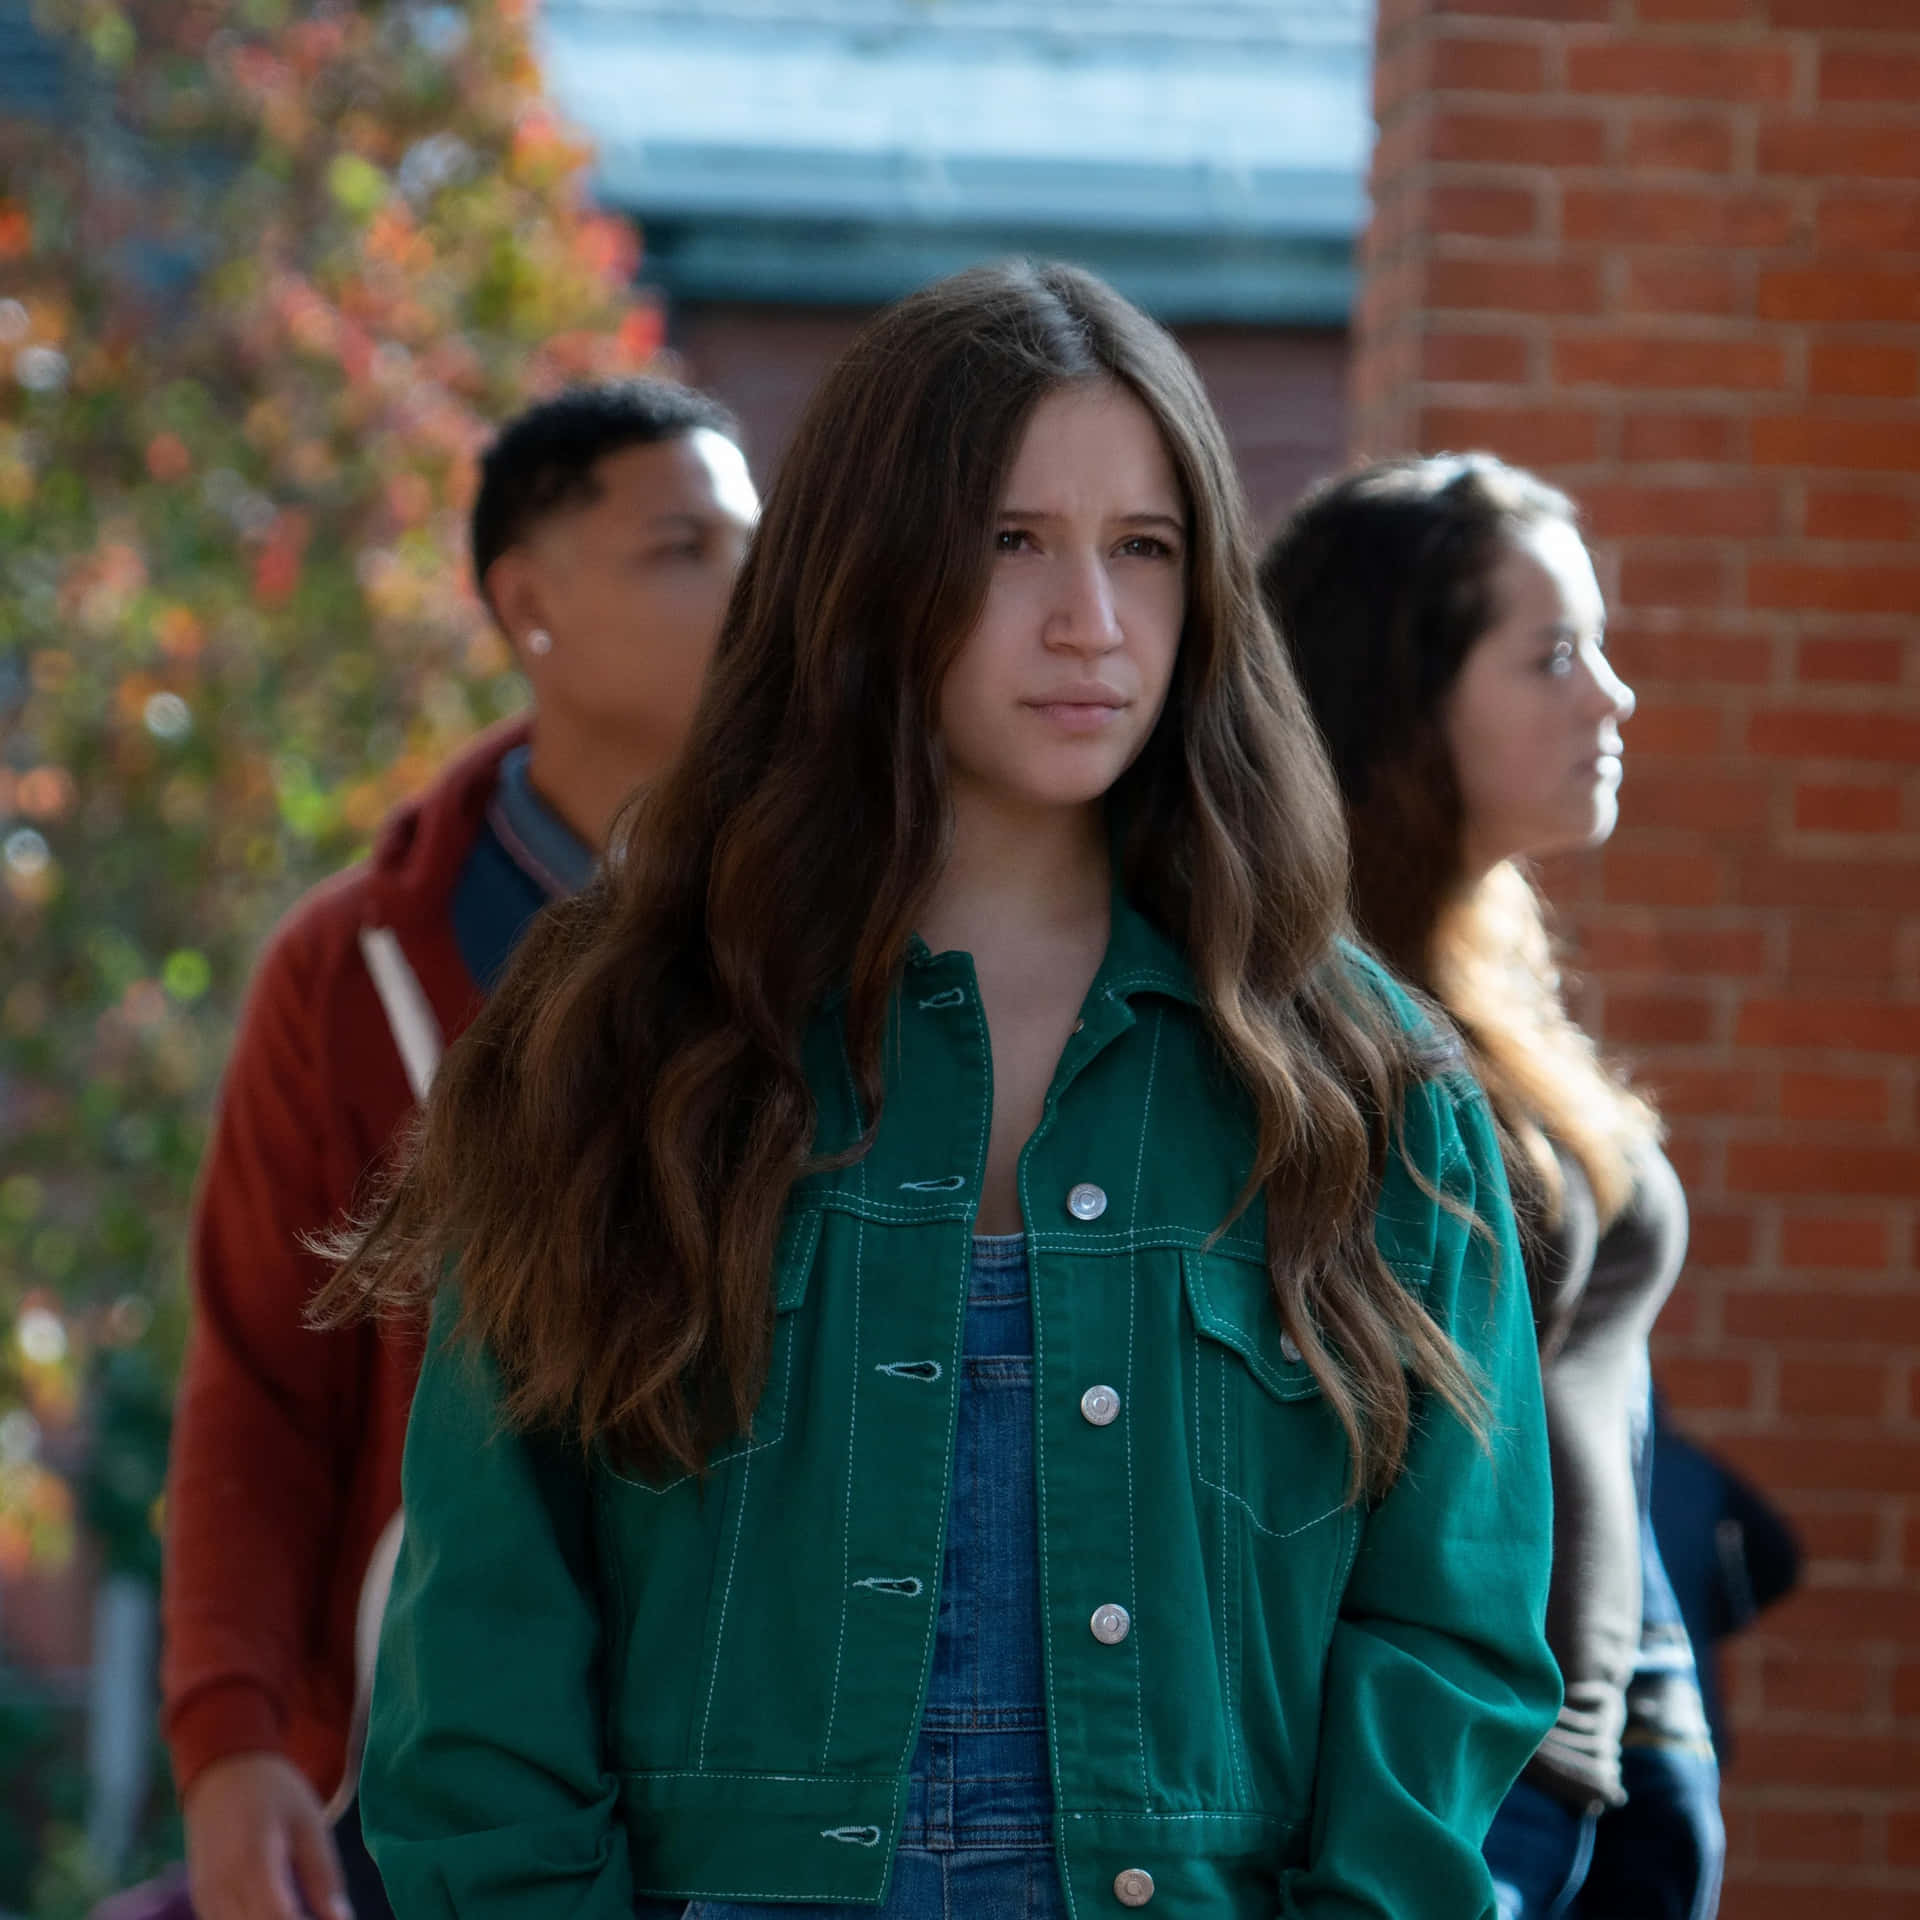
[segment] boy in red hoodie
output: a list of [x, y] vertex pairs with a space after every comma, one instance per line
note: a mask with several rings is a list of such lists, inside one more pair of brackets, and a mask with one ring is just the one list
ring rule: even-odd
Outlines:
[[471, 526], [476, 580], [533, 688], [533, 713], [483, 737], [427, 791], [386, 823], [371, 858], [309, 894], [278, 928], [258, 967], [228, 1068], [201, 1185], [190, 1260], [196, 1320], [178, 1403], [169, 1481], [163, 1617], [164, 1727], [185, 1812], [191, 1897], [202, 1920], [380, 1920], [386, 1904], [357, 1835], [350, 1749], [362, 1594], [374, 1549], [400, 1505], [400, 1454], [419, 1354], [413, 1336], [367, 1326], [317, 1333], [302, 1318], [324, 1268], [302, 1241], [339, 1223], [535, 913], [586, 879], [620, 803], [668, 763], [684, 736], [757, 506], [732, 418], [710, 398], [660, 381], [577, 388], [510, 422], [486, 457]]

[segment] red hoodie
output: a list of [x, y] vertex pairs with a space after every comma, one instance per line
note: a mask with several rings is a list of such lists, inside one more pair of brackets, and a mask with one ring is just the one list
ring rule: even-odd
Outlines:
[[455, 944], [451, 894], [479, 833], [503, 754], [528, 735], [525, 720], [493, 730], [384, 826], [371, 859], [311, 892], [277, 929], [259, 965], [228, 1066], [200, 1188], [190, 1256], [195, 1322], [177, 1406], [167, 1499], [162, 1672], [165, 1735], [181, 1792], [213, 1761], [249, 1750], [284, 1752], [326, 1798], [341, 1780], [354, 1697], [356, 1609], [373, 1546], [400, 1503], [400, 1454], [419, 1359], [417, 1337], [367, 1324], [321, 1333], [304, 1326], [303, 1313], [326, 1269], [300, 1239], [337, 1223], [413, 1108], [443, 1045], [467, 1025], [482, 997]]

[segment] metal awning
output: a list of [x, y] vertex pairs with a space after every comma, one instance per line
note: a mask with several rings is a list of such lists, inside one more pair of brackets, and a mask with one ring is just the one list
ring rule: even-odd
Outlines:
[[1009, 250], [1064, 254], [1093, 265], [1166, 318], [1341, 322], [1348, 312], [1370, 141], [1371, 8], [1361, 0], [1193, 0], [1175, 7], [1103, 0], [550, 0], [538, 15], [547, 80], [562, 109], [597, 141], [599, 193], [644, 226], [650, 275], [679, 297], [863, 302], [891, 297], [938, 271]]

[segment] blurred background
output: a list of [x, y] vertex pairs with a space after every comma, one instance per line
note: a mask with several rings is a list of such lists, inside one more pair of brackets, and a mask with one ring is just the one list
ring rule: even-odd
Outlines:
[[1015, 250], [1067, 256], [1100, 271], [1180, 333], [1226, 418], [1263, 528], [1309, 480], [1359, 454], [1480, 445], [1538, 468], [1581, 499], [1613, 609], [1610, 644], [1639, 695], [1619, 834], [1550, 876], [1591, 1018], [1660, 1094], [1693, 1208], [1692, 1257], [1655, 1342], [1658, 1378], [1680, 1423], [1768, 1490], [1805, 1544], [1802, 1589], [1725, 1650], [1731, 1920], [1799, 1920], [1822, 1900], [1861, 1920], [1920, 1917], [1920, 169], [1920, 7], [1915, 0], [1381, 0], [942, 0], [497, 0], [356, 7], [306, 0], [0, 0], [0, 1684], [0, 1912], [65, 1917], [178, 1853], [177, 1822], [153, 1730], [154, 1596], [170, 1392], [185, 1326], [180, 1252], [192, 1180], [234, 1013], [262, 933], [299, 890], [356, 855], [382, 812], [521, 691], [465, 584], [462, 519], [488, 424], [571, 376], [654, 366], [713, 387], [740, 412], [763, 481], [814, 378], [873, 307], [952, 267]]

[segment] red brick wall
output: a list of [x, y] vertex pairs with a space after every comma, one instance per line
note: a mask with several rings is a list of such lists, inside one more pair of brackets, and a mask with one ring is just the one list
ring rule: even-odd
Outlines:
[[1352, 395], [1357, 450], [1485, 446], [1547, 471], [1583, 500], [1611, 601], [1619, 662], [1639, 692], [1620, 831], [1605, 852], [1553, 874], [1601, 1027], [1661, 1092], [1694, 1208], [1693, 1260], [1657, 1339], [1658, 1371], [1689, 1425], [1771, 1488], [1799, 1524], [1810, 1558], [1804, 1590], [1736, 1646], [1727, 1665], [1739, 1742], [1728, 1790], [1731, 1920], [1912, 1920], [1920, 1906], [1920, 859], [1920, 0], [1382, 0], [1377, 91], [1381, 132]]

